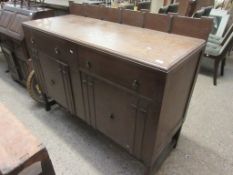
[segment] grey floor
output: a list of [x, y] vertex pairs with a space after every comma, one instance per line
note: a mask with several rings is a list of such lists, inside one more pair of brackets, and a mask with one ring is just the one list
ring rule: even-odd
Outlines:
[[[58, 107], [53, 108], [50, 112], [45, 112], [45, 110], [31, 99], [24, 88], [16, 83], [11, 79], [9, 74], [5, 73], [6, 64], [0, 55], [0, 102], [6, 105], [17, 117], [21, 121], [46, 145], [53, 163], [55, 170], [58, 175], [142, 175], [144, 170], [144, 166], [105, 138], [99, 134], [97, 134], [87, 126]], [[178, 146], [167, 159], [157, 174], [160, 175], [233, 175], [233, 60], [228, 58], [225, 76], [218, 79], [218, 87], [212, 86], [212, 77], [211, 70], [213, 63], [211, 60], [204, 59], [202, 65], [201, 73], [199, 75], [187, 117]]]

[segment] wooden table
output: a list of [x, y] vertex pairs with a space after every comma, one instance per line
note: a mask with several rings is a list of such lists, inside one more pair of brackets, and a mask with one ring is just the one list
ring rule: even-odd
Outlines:
[[44, 145], [33, 135], [14, 117], [12, 113], [8, 110], [1, 103], [0, 105], [0, 163], [0, 175], [15, 175], [17, 174], [21, 175], [26, 174], [38, 174], [42, 173], [45, 175], [54, 175], [55, 173], [51, 162], [46, 149]]
[[196, 78], [201, 54], [205, 45], [205, 41], [198, 39], [171, 34], [140, 28], [79, 16], [68, 15], [65, 16], [33, 21], [24, 23], [24, 29], [37, 76], [44, 93], [48, 96], [93, 127], [107, 136], [145, 164], [149, 173], [152, 167], [158, 167], [162, 161], [170, 151], [176, 145], [192, 93]]

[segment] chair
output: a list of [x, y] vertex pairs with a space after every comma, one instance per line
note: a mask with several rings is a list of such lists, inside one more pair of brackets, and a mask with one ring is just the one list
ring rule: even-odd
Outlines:
[[210, 34], [208, 40], [208, 44], [212, 44], [223, 45], [223, 42], [224, 44], [233, 31], [233, 24], [231, 24], [231, 25], [228, 29], [224, 36], [222, 37], [220, 37]]
[[168, 14], [168, 7], [170, 6], [164, 6], [160, 8], [158, 12], [160, 14]]
[[143, 27], [144, 15], [145, 14], [139, 11], [135, 11], [124, 9], [122, 9], [122, 14], [121, 18], [122, 16], [121, 20], [122, 24], [125, 24], [133, 26], [142, 27]]
[[167, 13], [170, 13], [168, 12], [173, 13], [177, 13], [178, 12], [179, 4], [180, 3], [172, 3], [174, 4], [171, 4], [168, 6]]
[[85, 4], [84, 6], [83, 4], [84, 12], [84, 16], [92, 18], [101, 19], [103, 19], [103, 12], [104, 14], [103, 8], [104, 8], [103, 6], [93, 5]]
[[226, 59], [227, 54], [230, 49], [232, 48], [233, 40], [233, 33], [232, 31], [228, 38], [225, 39], [224, 42], [219, 45], [217, 44], [207, 44], [206, 48], [205, 53], [206, 56], [212, 59], [214, 59], [214, 77], [213, 82], [216, 87], [217, 84], [217, 80], [219, 65], [221, 61], [221, 73], [222, 77], [224, 74], [224, 70]]
[[78, 15], [81, 16], [85, 16], [84, 7], [84, 5], [83, 4], [79, 4], [72, 2], [74, 1], [69, 1], [69, 10], [70, 14]]
[[179, 0], [178, 13], [179, 15], [184, 16], [192, 16], [193, 13], [195, 9], [195, 5], [196, 5], [195, 1], [189, 0]]
[[121, 9], [119, 8], [114, 8], [105, 7], [101, 8], [103, 9], [103, 20], [109, 21], [112, 22], [120, 23], [121, 21]]
[[202, 9], [204, 7], [211, 7], [209, 6], [214, 7], [215, 1], [216, 0], [196, 0], [196, 6], [195, 11]]
[[159, 31], [165, 32], [169, 32], [172, 18], [170, 15], [158, 14], [149, 13], [145, 13], [144, 22], [144, 28], [146, 28]]
[[204, 7], [199, 10], [196, 11], [193, 15], [194, 18], [200, 18], [204, 16], [209, 16], [211, 11], [213, 7], [211, 6], [207, 6], [209, 7]]
[[203, 9], [201, 9], [197, 11], [193, 14], [193, 18], [202, 18], [200, 17], [204, 16], [205, 10]]
[[213, 23], [213, 19], [211, 18], [205, 18], [197, 19], [199, 18], [194, 18], [179, 16], [174, 16], [172, 22], [171, 29], [171, 33], [188, 36], [197, 38], [207, 40], [210, 33], [212, 29]]

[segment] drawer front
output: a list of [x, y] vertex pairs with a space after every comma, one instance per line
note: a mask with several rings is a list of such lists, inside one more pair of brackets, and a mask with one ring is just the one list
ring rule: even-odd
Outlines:
[[88, 72], [98, 75], [116, 83], [127, 88], [136, 92], [144, 96], [151, 98], [155, 92], [160, 92], [162, 87], [162, 82], [163, 76], [162, 72], [153, 70], [146, 68], [134, 63], [121, 59], [102, 53], [97, 52], [83, 47], [79, 47], [79, 55], [78, 64], [82, 70], [83, 69]]
[[74, 59], [77, 57], [77, 53], [75, 44], [72, 43], [60, 38], [50, 35], [37, 31], [33, 31], [33, 37], [31, 38], [31, 42], [35, 45], [38, 50], [43, 52], [52, 57], [58, 59], [62, 61], [68, 62], [72, 60], [69, 59]]

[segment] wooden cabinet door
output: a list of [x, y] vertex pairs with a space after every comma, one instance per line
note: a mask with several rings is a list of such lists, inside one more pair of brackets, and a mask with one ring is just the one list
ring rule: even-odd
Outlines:
[[137, 106], [137, 97], [131, 94], [124, 90], [99, 80], [94, 80], [94, 97], [95, 105], [96, 121], [96, 125], [97, 129], [109, 137], [117, 143], [128, 150], [131, 153], [133, 153], [134, 139], [135, 130], [136, 114], [137, 110], [132, 106]]
[[64, 107], [68, 109], [69, 109], [70, 112], [75, 113], [74, 109], [73, 96], [72, 92], [70, 74], [68, 65], [58, 60], [56, 60], [47, 55], [42, 52], [38, 51], [40, 62], [40, 63], [43, 74], [46, 87], [47, 95], [52, 98]]

